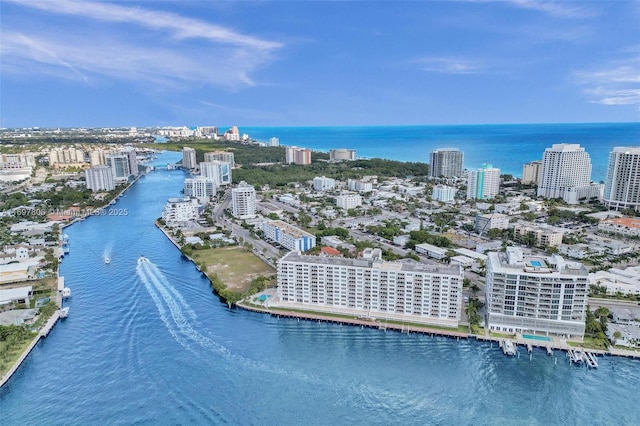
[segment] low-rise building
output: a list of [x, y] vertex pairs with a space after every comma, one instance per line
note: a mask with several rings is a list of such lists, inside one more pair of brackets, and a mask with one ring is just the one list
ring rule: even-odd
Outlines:
[[179, 226], [187, 222], [198, 219], [201, 207], [196, 198], [169, 198], [162, 211], [162, 218], [166, 225], [171, 227], [174, 226]]
[[417, 253], [426, 255], [432, 258], [438, 259], [440, 260], [446, 257], [447, 249], [439, 247], [429, 244], [424, 243], [422, 244], [418, 244], [415, 246], [415, 250]]
[[565, 231], [546, 225], [535, 225], [524, 223], [517, 223], [514, 227], [514, 235], [518, 238], [524, 238], [530, 235], [532, 235], [535, 241], [535, 245], [539, 247], [559, 247], [562, 243], [562, 239]]
[[605, 287], [608, 294], [636, 295], [640, 295], [640, 266], [636, 266], [634, 267], [629, 267], [624, 269], [612, 268], [606, 271], [599, 271], [589, 274], [589, 281], [591, 285], [595, 285]]
[[454, 201], [457, 190], [455, 187], [448, 186], [444, 185], [437, 185], [433, 187], [432, 194], [432, 201], [446, 202], [445, 203]]
[[261, 230], [265, 233], [265, 238], [279, 244], [288, 250], [293, 251], [307, 251], [316, 246], [316, 237], [309, 233], [280, 220], [274, 220], [261, 223]]
[[480, 234], [485, 233], [490, 229], [508, 229], [509, 225], [509, 220], [508, 216], [499, 213], [495, 213], [481, 214], [477, 213], [475, 219], [475, 223], [474, 228], [476, 232]]
[[335, 179], [329, 178], [323, 176], [321, 177], [315, 177], [313, 180], [313, 187], [315, 191], [326, 191], [334, 189], [336, 187], [336, 183]]
[[362, 197], [358, 194], [350, 194], [342, 194], [336, 197], [336, 206], [345, 210], [355, 208], [362, 205]]
[[619, 218], [613, 218], [600, 221], [598, 225], [598, 230], [610, 233], [633, 237], [640, 237], [640, 218], [621, 217]]

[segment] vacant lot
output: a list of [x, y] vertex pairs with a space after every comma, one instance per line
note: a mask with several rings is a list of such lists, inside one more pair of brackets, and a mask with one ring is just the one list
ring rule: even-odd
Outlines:
[[252, 280], [260, 276], [270, 277], [275, 274], [275, 270], [266, 264], [248, 250], [235, 246], [201, 250], [195, 251], [192, 257], [209, 276], [217, 275], [227, 288], [234, 291], [245, 292], [248, 288]]

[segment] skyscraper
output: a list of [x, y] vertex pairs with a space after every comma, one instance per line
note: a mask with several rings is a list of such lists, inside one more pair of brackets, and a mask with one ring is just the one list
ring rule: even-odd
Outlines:
[[607, 175], [604, 192], [604, 201], [606, 206], [612, 209], [623, 209], [632, 208], [640, 212], [640, 147], [615, 147], [610, 154], [609, 159]]
[[286, 156], [285, 161], [286, 164], [291, 164], [291, 163], [295, 164], [306, 165], [311, 164], [311, 151], [305, 148], [291, 147], [287, 147], [285, 152]]
[[215, 151], [211, 152], [204, 153], [204, 161], [206, 162], [219, 161], [226, 162], [230, 163], [231, 167], [235, 167], [234, 153], [229, 151]]
[[431, 152], [430, 157], [430, 177], [436, 178], [441, 177], [449, 178], [454, 177], [463, 177], [463, 152], [456, 148], [440, 148]]
[[117, 154], [113, 155], [106, 155], [106, 162], [109, 167], [111, 167], [113, 176], [115, 183], [123, 183], [127, 182], [131, 173], [129, 166], [129, 157], [125, 154]]
[[525, 185], [533, 184], [538, 185], [539, 181], [542, 162], [543, 161], [537, 160], [523, 165], [523, 175], [521, 181], [522, 184]]
[[561, 198], [569, 204], [576, 204], [582, 200], [587, 200], [594, 197], [600, 198], [602, 194], [602, 185], [591, 185], [590, 179], [592, 166], [589, 154], [578, 144], [555, 144], [550, 148], [546, 149], [543, 156], [537, 195], [546, 198]]
[[201, 176], [214, 179], [218, 186], [227, 185], [231, 184], [232, 178], [231, 164], [227, 162], [221, 161], [209, 161], [200, 163], [200, 168]]
[[105, 165], [98, 165], [85, 170], [86, 188], [95, 191], [102, 191], [100, 190], [109, 191], [115, 189], [115, 184], [114, 182], [112, 168]]
[[500, 177], [500, 169], [496, 168], [493, 168], [491, 164], [484, 164], [481, 169], [473, 170], [469, 170], [467, 176], [467, 199], [490, 199], [495, 197], [499, 193]]

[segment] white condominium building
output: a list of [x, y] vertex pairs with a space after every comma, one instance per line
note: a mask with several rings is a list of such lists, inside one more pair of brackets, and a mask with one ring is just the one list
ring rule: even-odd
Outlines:
[[85, 170], [86, 188], [95, 191], [110, 191], [116, 188], [111, 167], [104, 165], [98, 165]]
[[459, 177], [463, 177], [463, 152], [456, 148], [442, 148], [434, 150], [430, 154], [430, 177], [437, 178], [442, 177], [446, 178]]
[[183, 168], [191, 170], [196, 168], [197, 164], [196, 153], [195, 149], [188, 147], [183, 147], [182, 154], [182, 164]]
[[362, 196], [355, 194], [342, 194], [336, 197], [336, 206], [345, 210], [355, 208], [362, 205]]
[[106, 165], [112, 168], [113, 177], [116, 184], [122, 183], [126, 183], [131, 175], [129, 157], [125, 154], [114, 154], [106, 156]]
[[547, 198], [561, 198], [569, 204], [576, 204], [583, 200], [587, 200], [591, 198], [602, 198], [602, 189], [600, 185], [591, 185], [591, 173], [592, 167], [589, 154], [578, 144], [555, 144], [550, 148], [546, 149], [543, 156], [537, 192], [537, 196]]
[[214, 179], [218, 186], [230, 185], [232, 181], [232, 167], [231, 163], [217, 160], [212, 160], [214, 161], [202, 162], [199, 164], [200, 168], [200, 173], [202, 177]]
[[467, 199], [491, 199], [499, 194], [500, 180], [500, 169], [496, 168], [493, 168], [491, 164], [484, 164], [480, 169], [474, 170], [469, 170], [467, 176]]
[[315, 177], [313, 180], [313, 187], [315, 191], [325, 191], [334, 189], [336, 185], [336, 183], [335, 179], [329, 178], [323, 176], [321, 177]]
[[275, 137], [271, 137], [269, 141], [269, 146], [276, 147], [280, 145], [279, 142], [279, 138]]
[[523, 223], [519, 223], [514, 226], [514, 235], [522, 240], [524, 239], [531, 238], [534, 245], [540, 247], [558, 247], [562, 244], [562, 240], [564, 235], [564, 230], [547, 225], [539, 224], [541, 225], [535, 225]]
[[329, 161], [352, 161], [356, 159], [356, 151], [352, 149], [346, 149], [342, 148], [340, 149], [334, 149], [330, 150], [329, 155]]
[[450, 202], [454, 201], [457, 189], [453, 187], [442, 185], [437, 185], [433, 187], [432, 194], [432, 201]]
[[506, 215], [498, 213], [493, 213], [483, 214], [477, 213], [475, 219], [474, 230], [480, 234], [484, 234], [491, 229], [508, 229], [509, 225], [509, 217]]
[[347, 179], [347, 188], [351, 191], [362, 193], [373, 192], [373, 183], [368, 181], [359, 180], [351, 179]]
[[604, 202], [607, 207], [617, 210], [622, 209], [634, 209], [640, 212], [640, 146], [636, 147], [615, 147], [610, 154], [607, 175], [604, 192]]
[[200, 203], [206, 204], [216, 195], [217, 189], [215, 179], [199, 176], [194, 178], [186, 178], [184, 182], [184, 195], [197, 198]]
[[169, 198], [162, 212], [162, 218], [167, 225], [168, 226], [178, 226], [192, 220], [197, 220], [199, 216], [200, 206], [195, 198]]
[[236, 188], [232, 188], [232, 213], [235, 218], [244, 219], [254, 218], [256, 214], [256, 195], [255, 188], [244, 181], [241, 181]]
[[382, 319], [433, 324], [457, 328], [460, 318], [463, 274], [461, 266], [428, 265], [410, 260], [387, 262], [381, 259], [380, 250], [368, 250], [364, 258], [354, 259], [303, 255], [298, 252], [290, 252], [278, 261], [277, 280], [278, 305], [327, 312], [357, 313]]
[[581, 263], [565, 261], [560, 255], [554, 255], [548, 258], [538, 257], [525, 257], [519, 247], [508, 247], [506, 253], [498, 252], [488, 252], [486, 288], [486, 307], [488, 314], [488, 324], [491, 330], [512, 333], [549, 333], [574, 337], [583, 337], [585, 329], [585, 321], [588, 291], [588, 271]]
[[280, 220], [273, 220], [261, 224], [261, 228], [265, 235], [266, 239], [273, 241], [290, 251], [307, 251], [316, 246], [316, 237], [309, 233]]
[[231, 167], [234, 167], [235, 165], [234, 153], [229, 151], [216, 151], [212, 152], [208, 152], [204, 154], [204, 162], [213, 162], [217, 161], [230, 163]]

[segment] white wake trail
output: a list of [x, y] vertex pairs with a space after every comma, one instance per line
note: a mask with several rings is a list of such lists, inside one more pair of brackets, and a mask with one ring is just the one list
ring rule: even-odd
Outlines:
[[164, 288], [169, 291], [172, 295], [180, 304], [187, 314], [191, 319], [196, 319], [197, 317], [196, 313], [194, 312], [184, 299], [180, 292], [175, 288], [169, 284], [168, 280], [164, 274], [160, 270], [156, 265], [150, 262], [145, 262], [148, 266], [148, 272], [154, 277], [155, 281], [160, 282], [164, 284]]

